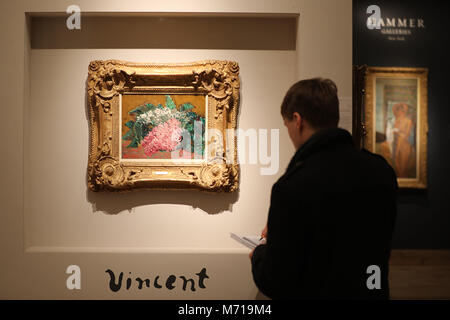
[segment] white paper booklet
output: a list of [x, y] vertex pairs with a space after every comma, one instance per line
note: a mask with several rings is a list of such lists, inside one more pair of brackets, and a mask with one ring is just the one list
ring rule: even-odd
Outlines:
[[234, 233], [230, 233], [231, 238], [251, 249], [253, 249], [257, 246], [262, 243], [263, 240], [260, 241], [260, 236], [240, 236]]

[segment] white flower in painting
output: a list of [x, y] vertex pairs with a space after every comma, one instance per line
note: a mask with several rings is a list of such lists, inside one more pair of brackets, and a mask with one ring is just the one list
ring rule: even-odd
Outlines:
[[150, 125], [156, 126], [169, 120], [173, 118], [176, 119], [182, 123], [185, 123], [189, 121], [185, 113], [180, 111], [176, 109], [162, 108], [156, 108], [146, 112], [137, 116], [136, 121], [147, 125], [152, 124]]

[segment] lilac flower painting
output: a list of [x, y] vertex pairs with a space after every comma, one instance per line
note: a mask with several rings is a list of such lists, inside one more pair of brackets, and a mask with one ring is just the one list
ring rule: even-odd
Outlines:
[[153, 159], [164, 160], [179, 159], [203, 159], [205, 152], [205, 130], [206, 108], [206, 99], [204, 95], [184, 94], [128, 94], [122, 96], [122, 144], [122, 159]]

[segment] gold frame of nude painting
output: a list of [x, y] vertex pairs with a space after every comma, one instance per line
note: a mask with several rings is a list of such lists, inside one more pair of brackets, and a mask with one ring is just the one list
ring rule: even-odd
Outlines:
[[[204, 191], [223, 192], [233, 192], [239, 187], [239, 166], [237, 162], [237, 143], [234, 133], [236, 128], [240, 94], [239, 66], [236, 62], [212, 60], [189, 63], [163, 64], [136, 63], [116, 60], [96, 60], [90, 62], [88, 69], [87, 88], [90, 140], [88, 164], [88, 187], [93, 191], [126, 191], [140, 188], [149, 189], [187, 189], [192, 188]], [[184, 152], [185, 157], [179, 156], [183, 154], [183, 148], [175, 150], [174, 145], [166, 141], [185, 141], [186, 151], [194, 145], [181, 135], [181, 122], [192, 130], [194, 121], [201, 124], [202, 131], [198, 131], [193, 139], [200, 139], [196, 146], [198, 154]], [[176, 101], [186, 101], [189, 97], [201, 105], [186, 103], [177, 105]], [[166, 104], [157, 104], [152, 102], [166, 97]], [[129, 110], [133, 102], [141, 101], [141, 105], [134, 105], [135, 109]], [[203, 118], [198, 114], [191, 111], [196, 108], [202, 112]], [[130, 115], [135, 119], [125, 122]], [[151, 102], [142, 104], [146, 99]], [[167, 119], [172, 119], [169, 126]]]
[[424, 68], [389, 67], [367, 67], [365, 77], [365, 94], [363, 108], [363, 128], [364, 136], [363, 141], [365, 149], [383, 156], [396, 171], [399, 188], [417, 188], [422, 189], [427, 187], [427, 164], [428, 106], [427, 85], [428, 69]]

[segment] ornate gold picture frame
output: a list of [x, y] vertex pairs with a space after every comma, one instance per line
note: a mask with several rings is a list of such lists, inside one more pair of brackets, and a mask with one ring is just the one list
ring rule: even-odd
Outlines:
[[236, 62], [215, 60], [175, 64], [147, 64], [113, 60], [95, 60], [90, 63], [88, 68], [87, 91], [90, 132], [90, 143], [88, 165], [88, 186], [93, 191], [124, 191], [138, 188], [177, 189], [194, 188], [206, 191], [218, 191], [231, 192], [237, 189], [239, 182], [239, 166], [237, 162], [237, 146], [234, 132], [236, 128], [240, 94], [239, 66]]
[[428, 70], [424, 68], [374, 67], [367, 67], [365, 78], [365, 95], [363, 107], [363, 146], [370, 151], [382, 155], [394, 169], [397, 175], [399, 187], [404, 188], [427, 188], [427, 150], [428, 118], [427, 91], [427, 80]]

